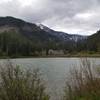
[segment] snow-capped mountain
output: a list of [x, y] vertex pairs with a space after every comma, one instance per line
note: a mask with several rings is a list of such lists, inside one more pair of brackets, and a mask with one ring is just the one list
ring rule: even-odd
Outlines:
[[41, 24], [37, 25], [43, 30], [47, 32], [52, 35], [56, 36], [57, 37], [61, 40], [66, 41], [72, 41], [76, 42], [81, 41], [87, 38], [87, 36], [85, 36], [74, 34], [70, 34], [63, 32], [56, 31], [49, 28], [48, 27]]

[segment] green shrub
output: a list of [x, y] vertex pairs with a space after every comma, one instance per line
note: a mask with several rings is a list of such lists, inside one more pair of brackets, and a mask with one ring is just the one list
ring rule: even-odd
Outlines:
[[27, 70], [29, 69], [24, 70], [22, 69], [18, 66], [13, 66], [13, 64], [9, 62], [10, 63], [5, 64], [5, 66], [1, 67], [0, 72], [0, 100], [49, 100], [49, 96], [45, 93], [45, 89], [44, 85], [43, 80], [40, 76], [40, 72], [37, 70]]

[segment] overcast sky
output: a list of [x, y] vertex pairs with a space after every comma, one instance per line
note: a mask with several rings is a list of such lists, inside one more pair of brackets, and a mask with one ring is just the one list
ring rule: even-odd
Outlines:
[[49, 27], [55, 30], [62, 31], [69, 33], [76, 34], [81, 34], [88, 35], [94, 33], [98, 30], [100, 29], [100, 0], [0, 0], [0, 16], [11, 16], [20, 18], [33, 23], [41, 23], [48, 26]]

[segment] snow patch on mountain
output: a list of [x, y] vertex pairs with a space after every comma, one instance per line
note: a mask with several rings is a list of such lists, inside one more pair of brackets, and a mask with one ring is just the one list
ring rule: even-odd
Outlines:
[[72, 41], [76, 42], [81, 41], [87, 38], [87, 36], [85, 36], [74, 34], [70, 34], [63, 32], [55, 31], [51, 29], [46, 26], [45, 26], [42, 24], [38, 24], [39, 27], [43, 30], [49, 33], [50, 34], [54, 35], [55, 36], [64, 41]]

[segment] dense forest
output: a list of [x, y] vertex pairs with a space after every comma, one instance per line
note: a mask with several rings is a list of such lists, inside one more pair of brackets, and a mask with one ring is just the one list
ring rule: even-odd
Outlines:
[[100, 52], [100, 31], [97, 31], [96, 33], [88, 37], [87, 41], [88, 47], [88, 49], [89, 51]]

